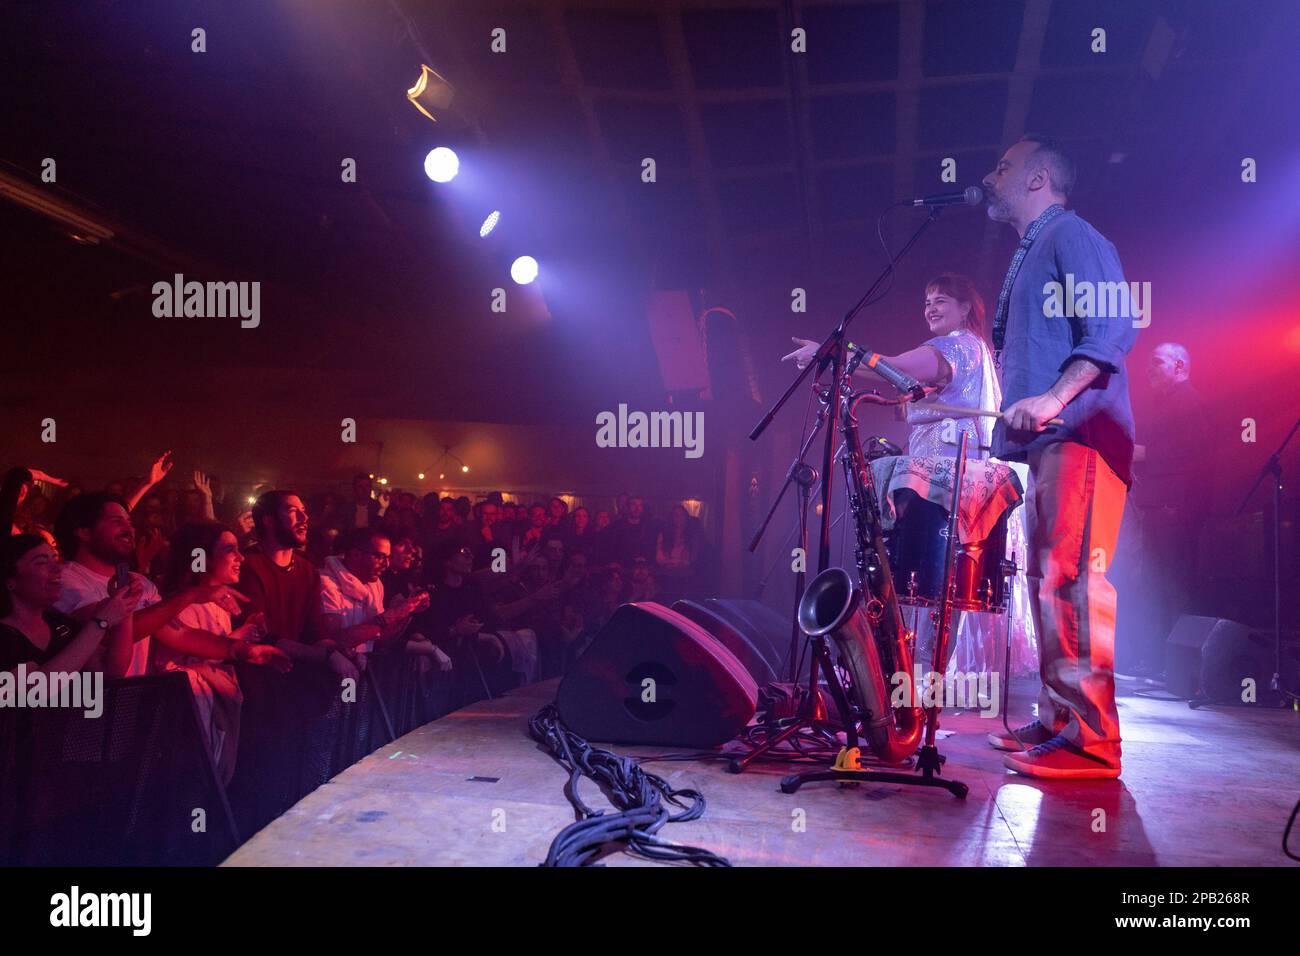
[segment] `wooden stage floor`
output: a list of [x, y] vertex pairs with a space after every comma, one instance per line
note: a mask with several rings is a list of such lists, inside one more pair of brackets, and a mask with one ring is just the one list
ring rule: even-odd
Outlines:
[[[1138, 697], [1121, 684], [1120, 712], [1124, 738], [1124, 775], [1119, 781], [1056, 783], [1031, 781], [1005, 770], [983, 735], [1002, 723], [971, 712], [944, 715], [946, 773], [971, 785], [967, 800], [957, 800], [945, 791], [897, 786], [845, 788], [833, 783], [813, 783], [791, 796], [777, 789], [789, 764], [760, 764], [742, 775], [730, 775], [722, 762], [655, 762], [648, 767], [678, 787], [696, 787], [709, 802], [702, 820], [665, 826], [663, 837], [712, 849], [737, 865], [1150, 866], [1273, 866], [1287, 863], [1280, 849], [1282, 830], [1300, 792], [1300, 715], [1290, 711], [1221, 707], [1192, 710], [1184, 703]], [[476, 865], [533, 866], [544, 860], [552, 838], [575, 817], [562, 792], [566, 772], [527, 736], [526, 720], [555, 695], [553, 680], [449, 715], [383, 747], [310, 794], [238, 849], [224, 866]], [[1012, 725], [1026, 721], [1036, 682], [1013, 682]], [[589, 806], [609, 807], [588, 779], [580, 791]], [[602, 860], [609, 865], [653, 865], [616, 853]], [[669, 748], [610, 748], [622, 753], [659, 754]]]

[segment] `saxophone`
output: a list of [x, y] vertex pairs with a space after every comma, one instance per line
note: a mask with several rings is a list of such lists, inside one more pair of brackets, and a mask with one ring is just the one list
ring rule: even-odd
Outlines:
[[[849, 509], [854, 522], [857, 584], [843, 568], [831, 568], [818, 575], [808, 587], [798, 609], [799, 625], [809, 636], [829, 636], [837, 646], [839, 661], [851, 678], [850, 694], [860, 713], [865, 737], [873, 753], [884, 763], [902, 763], [917, 750], [925, 726], [921, 707], [891, 707], [890, 703], [891, 678], [897, 673], [912, 681], [913, 655], [890, 571], [874, 478], [858, 436], [855, 409], [866, 392], [854, 393], [851, 388], [852, 364], [841, 388], [841, 424], [844, 442], [841, 458], [845, 473]], [[909, 686], [908, 700], [915, 697]]]

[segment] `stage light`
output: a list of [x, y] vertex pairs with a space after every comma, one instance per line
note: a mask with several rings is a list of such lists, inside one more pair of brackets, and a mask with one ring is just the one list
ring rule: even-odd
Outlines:
[[255, 496], [248, 496], [247, 501], [248, 505], [252, 505], [256, 504], [256, 500], [257, 500]]
[[425, 480], [425, 474], [422, 472], [418, 474], [417, 478], [421, 481]]
[[449, 109], [454, 98], [454, 89], [448, 81], [426, 65], [422, 65], [421, 74], [413, 87], [406, 92], [407, 98], [417, 110], [432, 121], [437, 122], [434, 111], [445, 111]]
[[485, 219], [480, 228], [479, 234], [481, 238], [486, 238], [495, 228], [498, 223], [501, 214], [499, 210], [493, 210]]
[[432, 181], [440, 183], [450, 182], [457, 175], [459, 168], [459, 160], [454, 151], [446, 147], [436, 147], [428, 153], [424, 161], [424, 170], [426, 174]]
[[439, 476], [439, 480], [445, 480], [445, 473], [440, 473]]
[[379, 484], [387, 486], [388, 482], [387, 478], [379, 478]]
[[526, 285], [534, 281], [538, 274], [538, 263], [532, 256], [522, 256], [515, 259], [510, 268], [511, 277], [517, 284]]
[[461, 469], [463, 473], [468, 473], [470, 468], [466, 465], [462, 465]]

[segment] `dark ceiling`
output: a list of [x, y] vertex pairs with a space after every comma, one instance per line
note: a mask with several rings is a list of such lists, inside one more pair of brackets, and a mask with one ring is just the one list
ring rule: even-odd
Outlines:
[[[772, 354], [789, 334], [821, 331], [883, 265], [875, 219], [892, 200], [953, 188], [939, 179], [942, 159], [956, 159], [959, 185], [978, 182], [1005, 146], [1028, 128], [1052, 133], [1075, 153], [1082, 173], [1074, 204], [1118, 244], [1130, 273], [1161, 276], [1177, 264], [1172, 241], [1237, 208], [1243, 154], [1276, 171], [1300, 149], [1294, 116], [1299, 3], [1264, 0], [1004, 0], [872, 2], [729, 0], [462, 2], [278, 0], [208, 3], [87, 1], [8, 5], [0, 81], [4, 106], [3, 169], [36, 183], [43, 157], [58, 160], [57, 193], [113, 225], [118, 239], [88, 247], [27, 210], [0, 203], [5, 301], [25, 329], [3, 368], [29, 392], [87, 383], [155, 398], [187, 387], [186, 360], [239, 371], [244, 390], [262, 388], [288, 366], [325, 368], [348, 397], [389, 416], [534, 421], [663, 397], [643, 310], [651, 288], [709, 288], [742, 316], [768, 392], [785, 377]], [[913, 342], [920, 280], [944, 268], [971, 272], [992, 297], [1014, 237], [973, 209], [947, 214], [896, 280], [889, 315], [864, 318], [885, 349]], [[262, 280], [264, 325], [254, 332], [220, 321], [153, 318], [149, 286], [179, 270], [195, 278]], [[551, 318], [489, 311], [491, 288], [508, 285], [502, 257], [520, 249], [540, 258]], [[456, 85], [458, 116], [435, 126], [404, 100], [424, 61]], [[425, 151], [444, 142], [461, 152], [463, 175], [447, 187], [430, 184], [420, 169]], [[499, 248], [479, 249], [477, 215], [491, 202], [505, 210]], [[790, 288], [809, 289], [810, 315], [790, 316]], [[890, 217], [885, 238], [895, 245], [911, 226], [907, 214]], [[342, 158], [357, 159], [358, 183], [340, 182]], [[207, 53], [190, 52], [192, 28], [206, 30]], [[807, 53], [790, 51], [793, 28], [806, 30]], [[641, 182], [643, 158], [657, 160], [657, 182]], [[1090, 51], [1094, 27], [1106, 29], [1106, 53]], [[505, 29], [506, 53], [491, 52], [492, 29]]]

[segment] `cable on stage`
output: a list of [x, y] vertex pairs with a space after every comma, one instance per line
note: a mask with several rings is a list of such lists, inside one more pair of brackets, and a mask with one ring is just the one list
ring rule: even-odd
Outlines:
[[[694, 789], [675, 790], [663, 778], [642, 769], [634, 759], [596, 748], [564, 726], [554, 704], [547, 704], [529, 722], [530, 735], [541, 744], [570, 772], [565, 794], [581, 818], [565, 828], [553, 839], [544, 867], [585, 866], [604, 852], [610, 843], [623, 843], [629, 853], [658, 862], [683, 862], [702, 866], [729, 867], [730, 861], [706, 849], [669, 842], [657, 835], [665, 823], [687, 822], [702, 817], [706, 806], [704, 796]], [[613, 813], [590, 808], [578, 794], [578, 782], [584, 776], [591, 778], [619, 810]], [[666, 804], [684, 808], [674, 816]]]

